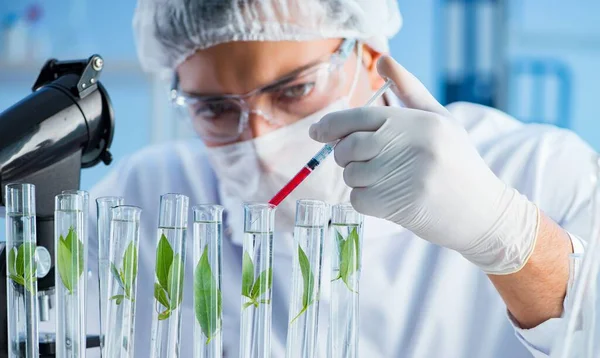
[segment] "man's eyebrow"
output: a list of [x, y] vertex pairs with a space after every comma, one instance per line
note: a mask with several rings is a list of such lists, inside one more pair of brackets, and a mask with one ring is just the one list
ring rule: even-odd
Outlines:
[[[257, 87], [267, 92], [271, 91], [294, 80], [296, 75], [308, 69], [321, 63], [324, 63], [322, 59], [318, 59], [311, 62], [284, 75], [272, 83], [264, 85], [264, 87]], [[216, 100], [226, 98], [229, 96], [240, 96], [240, 94], [234, 94], [228, 93], [224, 94], [206, 93], [194, 92], [180, 91], [186, 95], [201, 98], [205, 100]], [[242, 96], [245, 94], [241, 94]]]

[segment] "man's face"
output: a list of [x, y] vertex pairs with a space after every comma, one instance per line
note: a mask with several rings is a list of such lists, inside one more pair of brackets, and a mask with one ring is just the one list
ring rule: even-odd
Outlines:
[[[261, 87], [273, 83], [302, 69], [328, 62], [331, 56], [339, 47], [343, 40], [339, 39], [298, 42], [233, 42], [221, 44], [207, 49], [198, 51], [177, 68], [179, 79], [179, 88], [182, 92], [202, 96], [242, 95]], [[381, 83], [373, 73], [375, 66], [361, 64], [360, 69], [356, 74], [357, 58], [355, 50], [340, 69], [338, 75], [342, 80], [336, 82], [335, 93], [331, 89], [320, 93], [311, 90], [312, 76], [305, 80], [292, 81], [287, 87], [248, 98], [246, 104], [250, 110], [246, 129], [235, 139], [224, 141], [212, 140], [203, 135], [211, 125], [210, 121], [199, 120], [197, 116], [192, 115], [194, 127], [208, 146], [217, 146], [254, 138], [273, 131], [282, 125], [264, 118], [261, 112], [277, 121], [281, 117], [286, 117], [285, 124], [302, 119], [306, 114], [299, 115], [289, 108], [307, 108], [303, 101], [321, 106], [348, 95], [354, 76], [358, 76], [358, 82], [350, 100], [352, 106], [361, 106]], [[365, 47], [365, 55], [362, 60], [370, 63], [374, 61], [373, 53]], [[239, 121], [231, 120], [230, 124], [233, 129]], [[215, 107], [223, 111], [228, 105]], [[200, 110], [190, 108], [191, 112]]]

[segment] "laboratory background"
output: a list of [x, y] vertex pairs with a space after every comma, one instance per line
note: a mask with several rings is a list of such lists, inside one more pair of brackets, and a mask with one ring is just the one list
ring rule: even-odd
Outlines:
[[[597, 91], [600, 75], [597, 66], [600, 61], [600, 2], [589, 0], [562, 1], [558, 0], [498, 1], [490, 0], [401, 0], [399, 4], [404, 20], [403, 30], [391, 41], [391, 55], [423, 81], [440, 102], [469, 101], [496, 107], [525, 122], [549, 123], [573, 130], [596, 149], [600, 149], [600, 123], [596, 115], [598, 106]], [[0, 5], [0, 112], [28, 94], [46, 60], [53, 57], [62, 60], [87, 58], [96, 52], [104, 58], [105, 66], [100, 79], [111, 97], [116, 117], [115, 137], [111, 149], [115, 163], [144, 146], [190, 136], [187, 124], [174, 114], [167, 97], [168, 84], [143, 72], [138, 63], [131, 26], [135, 2], [116, 0], [67, 0], [17, 1], [1, 0]], [[87, 191], [111, 169], [103, 164], [82, 171], [81, 188]], [[5, 229], [0, 218], [0, 231]]]

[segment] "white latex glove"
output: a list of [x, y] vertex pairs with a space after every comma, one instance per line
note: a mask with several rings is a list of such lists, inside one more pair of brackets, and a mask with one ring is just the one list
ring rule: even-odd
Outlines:
[[455, 250], [489, 274], [509, 274], [520, 270], [526, 263], [535, 245], [539, 218], [536, 206], [496, 177], [480, 156], [465, 131], [444, 107], [437, 102], [420, 81], [389, 57], [383, 57], [378, 64], [379, 74], [395, 82], [394, 91], [407, 107], [380, 107], [358, 108], [329, 114], [309, 128], [311, 137], [320, 142], [327, 143], [341, 138], [335, 149], [335, 160], [344, 170], [344, 181], [352, 189], [351, 202], [355, 209], [364, 214], [387, 219], [408, 229], [427, 241]]

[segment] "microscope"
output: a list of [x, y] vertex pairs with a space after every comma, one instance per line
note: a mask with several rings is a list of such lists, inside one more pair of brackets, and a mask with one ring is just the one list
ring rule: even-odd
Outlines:
[[[5, 205], [5, 185], [11, 183], [30, 183], [36, 186], [36, 207], [37, 245], [47, 249], [51, 258], [51, 269], [44, 278], [38, 278], [39, 317], [41, 321], [48, 321], [54, 290], [54, 198], [64, 190], [79, 189], [81, 168], [90, 168], [101, 162], [107, 165], [113, 160], [109, 151], [114, 131], [114, 114], [108, 94], [98, 79], [103, 67], [103, 59], [98, 54], [84, 60], [68, 61], [49, 60], [45, 63], [32, 89], [31, 94], [0, 114], [0, 194], [0, 207]], [[0, 247], [0, 358], [8, 357], [7, 316], [7, 293], [6, 250]], [[55, 342], [52, 334], [45, 335], [40, 331], [40, 357], [54, 357]], [[87, 347], [99, 346], [99, 337], [88, 337]]]

